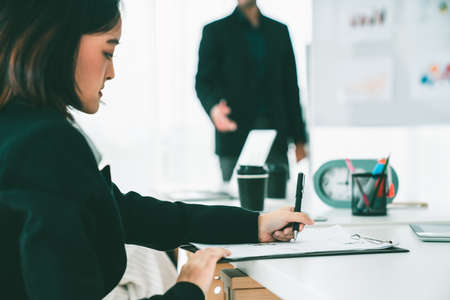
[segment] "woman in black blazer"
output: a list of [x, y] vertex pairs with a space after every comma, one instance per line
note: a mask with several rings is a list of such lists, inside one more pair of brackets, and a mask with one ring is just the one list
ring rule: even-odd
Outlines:
[[[121, 19], [117, 0], [3, 0], [0, 4], [0, 282], [2, 296], [12, 293], [4, 299], [54, 300], [59, 299], [101, 299], [117, 285], [126, 267], [125, 243], [141, 245], [161, 250], [172, 249], [188, 242], [217, 243], [263, 242], [278, 240], [287, 241], [292, 235], [291, 228], [281, 229], [290, 222], [313, 223], [305, 214], [282, 210], [260, 215], [254, 212], [232, 207], [191, 205], [161, 201], [132, 192], [124, 194], [110, 181], [109, 169], [98, 170], [94, 156], [84, 138], [72, 125], [68, 107], [94, 114], [98, 109], [102, 89], [106, 81], [114, 77], [112, 55], [121, 35]], [[215, 262], [230, 253], [226, 249], [215, 248], [197, 252], [182, 269], [176, 284], [163, 295], [151, 299], [203, 299], [212, 279]]]

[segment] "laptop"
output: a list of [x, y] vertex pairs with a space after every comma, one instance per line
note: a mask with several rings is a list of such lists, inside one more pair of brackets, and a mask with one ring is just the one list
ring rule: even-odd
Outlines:
[[450, 242], [450, 223], [448, 224], [410, 224], [411, 228], [414, 232], [422, 241], [429, 242]]
[[250, 131], [248, 135], [235, 167], [231, 178], [229, 184], [225, 188], [226, 191], [235, 197], [238, 197], [237, 178], [237, 170], [240, 165], [264, 166], [266, 161], [268, 157], [274, 141], [278, 132], [274, 129], [256, 129]]

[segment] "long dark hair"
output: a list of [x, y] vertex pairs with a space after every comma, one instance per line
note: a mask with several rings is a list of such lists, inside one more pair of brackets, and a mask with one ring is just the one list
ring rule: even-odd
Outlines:
[[110, 31], [120, 20], [119, 0], [0, 0], [0, 109], [15, 97], [23, 99], [34, 106], [52, 106], [70, 118], [68, 105], [78, 109], [81, 107], [74, 75], [79, 46], [82, 35]]

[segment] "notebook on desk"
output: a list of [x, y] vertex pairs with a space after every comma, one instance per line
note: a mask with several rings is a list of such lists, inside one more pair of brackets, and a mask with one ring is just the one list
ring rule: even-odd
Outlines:
[[285, 258], [302, 257], [319, 256], [342, 255], [385, 253], [391, 253], [408, 252], [409, 250], [397, 247], [398, 243], [390, 241], [382, 241], [364, 237], [358, 234], [348, 232], [340, 226], [334, 226], [325, 228], [305, 228], [299, 236], [299, 239], [295, 242], [277, 242], [271, 243], [239, 244], [211, 245], [194, 243], [189, 247], [185, 247], [185, 249], [194, 252], [198, 249], [203, 249], [209, 247], [222, 247], [230, 250], [232, 255], [221, 260], [220, 262], [226, 262], [256, 260], [264, 259]]

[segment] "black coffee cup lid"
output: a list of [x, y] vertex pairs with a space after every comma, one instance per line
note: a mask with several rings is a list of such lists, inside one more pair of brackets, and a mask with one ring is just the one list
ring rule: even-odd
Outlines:
[[240, 175], [252, 175], [267, 174], [267, 173], [266, 169], [262, 166], [241, 165], [240, 165], [238, 171], [237, 169], [237, 174]]

